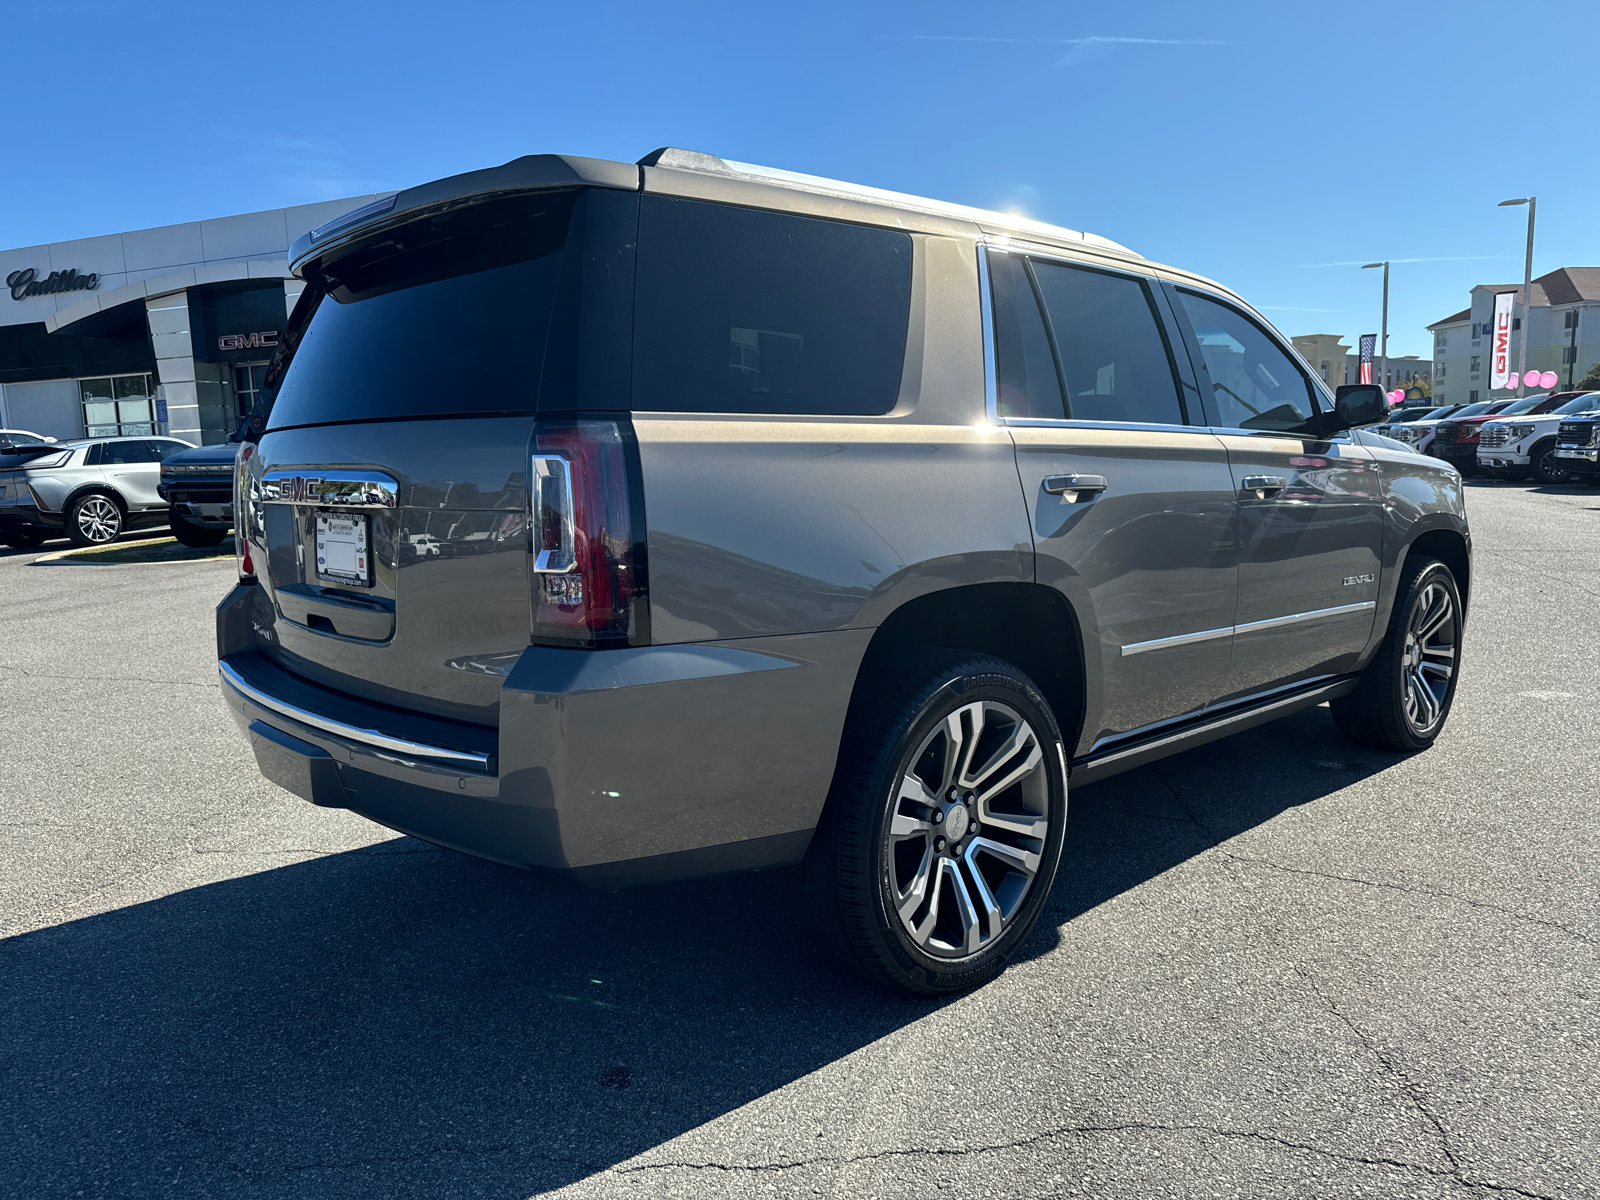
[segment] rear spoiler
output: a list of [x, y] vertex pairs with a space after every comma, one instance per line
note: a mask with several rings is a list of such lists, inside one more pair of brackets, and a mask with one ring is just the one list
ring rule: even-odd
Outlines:
[[304, 268], [333, 248], [384, 227], [404, 223], [429, 210], [442, 210], [488, 196], [586, 186], [636, 191], [640, 188], [640, 168], [635, 164], [575, 156], [546, 154], [523, 156], [502, 165], [440, 179], [408, 188], [336, 218], [297, 239], [288, 253], [291, 273], [304, 279]]

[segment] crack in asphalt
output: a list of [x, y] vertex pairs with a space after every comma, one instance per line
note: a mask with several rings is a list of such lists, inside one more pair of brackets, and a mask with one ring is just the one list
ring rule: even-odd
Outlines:
[[0, 664], [0, 671], [14, 672], [30, 679], [54, 679], [87, 682], [140, 683], [162, 686], [185, 686], [211, 688], [217, 686], [214, 680], [202, 682], [158, 679], [143, 677], [95, 676], [80, 674], [62, 674], [37, 672], [24, 668], [4, 664]]
[[1407, 885], [1290, 866], [1224, 849], [1219, 835], [1202, 821], [1175, 786], [1151, 765], [1146, 768], [1168, 793], [1194, 826], [1210, 840], [1210, 849], [1219, 856], [1243, 864], [1250, 864], [1283, 872], [1450, 900], [1473, 907], [1495, 912], [1513, 919], [1559, 931], [1586, 945], [1596, 945], [1596, 939], [1563, 923], [1439, 889], [1416, 885]]
[[1294, 968], [1325, 1008], [1349, 1030], [1398, 1085], [1414, 1107], [1428, 1122], [1438, 1139], [1442, 1153], [1450, 1165], [1452, 1175], [1463, 1177], [1461, 1164], [1451, 1145], [1448, 1133], [1440, 1119], [1422, 1100], [1421, 1091], [1353, 1020], [1323, 991], [1310, 971], [1301, 964]]
[[1501, 554], [1524, 568], [1544, 578], [1567, 585], [1587, 595], [1600, 598], [1600, 592], [1595, 592], [1572, 580], [1540, 570], [1526, 562], [1520, 561], [1514, 552], [1501, 550]]
[[1564, 924], [1451, 892], [1414, 885], [1406, 885], [1283, 865], [1272, 861], [1234, 853], [1214, 847], [1218, 855], [1243, 864], [1251, 864], [1279, 871], [1409, 893], [1432, 896], [1495, 912], [1525, 922], [1557, 930], [1587, 945], [1596, 945], [1595, 939]]
[[738, 1172], [781, 1172], [816, 1166], [849, 1166], [888, 1159], [911, 1157], [963, 1157], [968, 1155], [998, 1153], [1025, 1148], [1053, 1138], [1071, 1135], [1087, 1136], [1132, 1132], [1210, 1135], [1223, 1139], [1254, 1141], [1281, 1148], [1299, 1150], [1330, 1159], [1358, 1165], [1391, 1167], [1448, 1180], [1470, 1187], [1526, 1197], [1530, 1200], [1555, 1200], [1559, 1198], [1510, 1185], [1465, 1178], [1458, 1169], [1447, 1169], [1401, 1159], [1350, 1154], [1265, 1132], [1195, 1124], [1167, 1124], [1131, 1121], [1105, 1124], [1068, 1124], [1014, 1140], [969, 1147], [905, 1147], [849, 1156], [825, 1156], [770, 1163], [722, 1163], [714, 1161], [651, 1163], [611, 1168], [609, 1174], [622, 1175], [656, 1171], [680, 1170]]

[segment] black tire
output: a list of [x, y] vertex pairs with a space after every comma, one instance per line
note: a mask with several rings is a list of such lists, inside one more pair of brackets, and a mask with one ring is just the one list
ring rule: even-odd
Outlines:
[[[1464, 613], [1457, 584], [1448, 566], [1435, 559], [1417, 555], [1405, 560], [1388, 629], [1376, 654], [1361, 675], [1356, 691], [1331, 703], [1334, 720], [1343, 734], [1357, 743], [1382, 749], [1412, 753], [1428, 749], [1441, 732], [1449, 716], [1459, 678]], [[1434, 607], [1441, 597], [1449, 604], [1440, 624], [1420, 640], [1416, 637], [1437, 619]], [[1439, 689], [1439, 670], [1449, 671]]]
[[219, 545], [227, 535], [226, 530], [207, 527], [192, 523], [180, 514], [174, 512], [169, 514], [169, 525], [174, 536], [179, 543], [188, 547], [211, 547]]
[[[871, 693], [852, 704], [834, 785], [801, 871], [807, 908], [823, 937], [855, 970], [885, 988], [927, 996], [949, 994], [982, 984], [996, 975], [1028, 935], [1047, 901], [1061, 853], [1067, 809], [1061, 738], [1049, 705], [1025, 674], [1001, 659], [966, 652], [929, 649], [881, 669]], [[969, 777], [980, 781], [963, 793], [948, 786]], [[925, 782], [939, 776], [936, 795]], [[953, 714], [961, 741], [950, 733]]]
[[1533, 478], [1539, 483], [1545, 485], [1559, 485], [1574, 481], [1575, 472], [1565, 461], [1554, 457], [1556, 443], [1554, 438], [1549, 438], [1536, 444], [1530, 452], [1530, 471]]
[[107, 545], [114, 541], [124, 530], [126, 523], [125, 513], [114, 498], [104, 493], [92, 492], [80, 496], [73, 500], [66, 510], [66, 534], [74, 546], [83, 547]]
[[46, 539], [46, 534], [42, 531], [30, 529], [10, 530], [0, 537], [7, 546], [18, 549], [33, 549], [43, 544]]

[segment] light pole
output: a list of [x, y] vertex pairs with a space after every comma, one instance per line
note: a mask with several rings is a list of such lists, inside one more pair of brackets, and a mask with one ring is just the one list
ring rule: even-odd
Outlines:
[[1522, 305], [1523, 309], [1521, 330], [1522, 336], [1519, 343], [1518, 394], [1519, 398], [1524, 394], [1527, 351], [1527, 342], [1531, 327], [1531, 275], [1534, 239], [1536, 197], [1531, 196], [1526, 198], [1512, 199], [1500, 202], [1500, 207], [1527, 205], [1528, 209], [1525, 273], [1522, 295]]
[[1381, 267], [1383, 271], [1382, 314], [1380, 349], [1379, 383], [1382, 390], [1388, 393], [1387, 366], [1387, 318], [1389, 287], [1389, 272], [1390, 264], [1388, 260], [1366, 264], [1361, 269], [1371, 269]]

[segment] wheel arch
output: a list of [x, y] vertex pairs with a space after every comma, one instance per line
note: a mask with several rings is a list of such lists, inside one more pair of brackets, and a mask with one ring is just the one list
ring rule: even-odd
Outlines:
[[1464, 612], [1469, 603], [1471, 572], [1471, 551], [1467, 535], [1455, 528], [1439, 527], [1423, 531], [1413, 538], [1407, 547], [1401, 565], [1414, 556], [1425, 556], [1437, 559], [1449, 567], [1456, 580]]
[[1013, 664], [1035, 682], [1052, 708], [1069, 757], [1078, 742], [1086, 715], [1087, 692], [1081, 628], [1072, 606], [1058, 590], [1032, 582], [994, 582], [946, 588], [913, 598], [893, 610], [877, 627], [860, 664], [851, 698], [851, 714], [880, 669], [895, 658], [921, 645], [990, 654]]
[[68, 494], [62, 503], [60, 511], [64, 514], [82, 497], [92, 494], [104, 495], [116, 504], [126, 519], [130, 512], [129, 505], [123, 496], [111, 485], [101, 482], [94, 482], [81, 485]]

